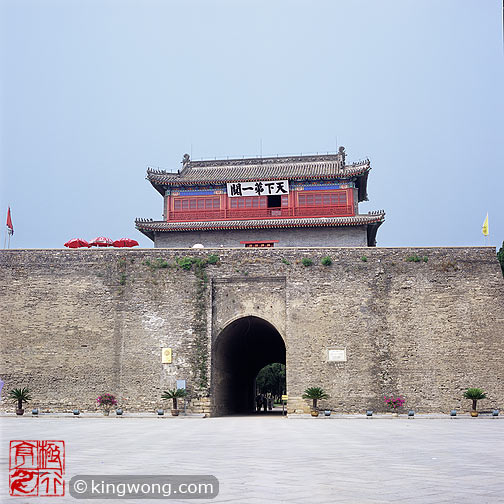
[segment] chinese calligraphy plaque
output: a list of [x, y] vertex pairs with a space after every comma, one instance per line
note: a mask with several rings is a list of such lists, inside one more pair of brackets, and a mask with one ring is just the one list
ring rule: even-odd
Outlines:
[[275, 181], [267, 181], [243, 182], [227, 183], [227, 193], [228, 197], [255, 196], [260, 196], [281, 195], [289, 193], [289, 184], [288, 180], [279, 180]]

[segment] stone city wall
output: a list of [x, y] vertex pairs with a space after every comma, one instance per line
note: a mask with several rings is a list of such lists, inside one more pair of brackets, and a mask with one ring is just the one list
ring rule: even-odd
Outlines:
[[[186, 379], [191, 396], [189, 411], [211, 413], [212, 342], [227, 325], [241, 317], [260, 317], [276, 328], [285, 342], [289, 412], [309, 411], [309, 403], [300, 397], [307, 386], [322, 386], [331, 397], [320, 404], [340, 412], [384, 411], [383, 394], [400, 394], [406, 397], [406, 406], [421, 412], [446, 412], [453, 408], [468, 411], [471, 403], [461, 397], [466, 387], [484, 387], [488, 398], [479, 402], [480, 409], [504, 408], [504, 309], [504, 280], [493, 248], [362, 248], [207, 249], [201, 250], [178, 249], [4, 250], [0, 252], [1, 359], [0, 376], [4, 381], [0, 410], [13, 411], [15, 406], [7, 400], [7, 390], [28, 385], [34, 399], [27, 405], [45, 411], [96, 410], [96, 396], [107, 391], [116, 395], [125, 411], [150, 411], [171, 405], [159, 398], [163, 390], [175, 387], [176, 379]], [[206, 259], [212, 254], [219, 255], [219, 263], [189, 269], [174, 266], [177, 257]], [[328, 362], [328, 350], [346, 350], [346, 361]], [[161, 363], [161, 349], [172, 348], [173, 363]], [[321, 265], [321, 258], [328, 256], [333, 260], [330, 266]], [[302, 265], [302, 257], [313, 260], [311, 267]], [[245, 359], [247, 355], [234, 355], [229, 358]]]

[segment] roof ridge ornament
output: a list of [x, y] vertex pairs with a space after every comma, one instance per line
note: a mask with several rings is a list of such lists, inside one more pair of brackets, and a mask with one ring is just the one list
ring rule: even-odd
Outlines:
[[346, 157], [345, 148], [344, 146], [340, 146], [338, 150], [338, 153], [341, 159], [341, 165], [343, 169], [345, 166], [345, 159]]
[[173, 172], [168, 172], [164, 169], [156, 168], [158, 169], [152, 168], [148, 166], [147, 169], [147, 174], [158, 174], [160, 175], [173, 174]]
[[183, 156], [182, 163], [184, 169], [190, 162], [190, 157], [188, 153], [185, 153]]

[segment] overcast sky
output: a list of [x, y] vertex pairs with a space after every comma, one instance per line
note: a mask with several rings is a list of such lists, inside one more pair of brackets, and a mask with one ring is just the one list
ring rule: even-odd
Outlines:
[[369, 202], [360, 205], [361, 213], [385, 208], [386, 218], [377, 235], [378, 246], [484, 245], [481, 226], [488, 211], [490, 224], [489, 245], [500, 245], [504, 239], [503, 199], [504, 179], [504, 68], [501, 0], [365, 0], [255, 1], [0, 0], [1, 155], [0, 204], [3, 231], [9, 204], [15, 229], [10, 248], [59, 248], [71, 237], [132, 237], [148, 248], [153, 243], [134, 228], [135, 217], [161, 219], [163, 199], [145, 179], [147, 165], [176, 171], [186, 151], [195, 159], [260, 155], [278, 155], [334, 151], [337, 145], [345, 145], [348, 162], [370, 157], [372, 167], [368, 184]]

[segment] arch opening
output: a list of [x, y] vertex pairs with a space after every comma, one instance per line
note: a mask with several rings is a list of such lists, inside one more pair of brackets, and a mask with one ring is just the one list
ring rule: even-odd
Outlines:
[[256, 385], [255, 389], [256, 395], [256, 412], [264, 411], [273, 412], [276, 404], [282, 404], [282, 395], [286, 394], [286, 368], [285, 364], [279, 363], [273, 363], [267, 365], [260, 370], [256, 377], [255, 381]]
[[212, 347], [212, 416], [218, 416], [236, 414], [252, 414], [255, 410], [255, 380], [260, 370], [268, 364], [277, 363], [286, 364], [286, 350], [284, 341], [280, 334], [274, 326], [265, 320], [254, 316], [247, 316], [231, 322], [217, 337]]

